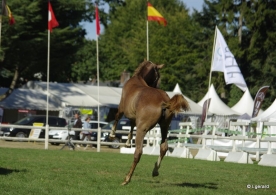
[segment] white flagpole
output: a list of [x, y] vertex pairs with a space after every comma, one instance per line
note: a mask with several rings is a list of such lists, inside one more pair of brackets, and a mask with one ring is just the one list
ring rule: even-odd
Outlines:
[[147, 23], [146, 27], [147, 25], [146, 30], [147, 28], [146, 32], [147, 36], [146, 34], [147, 38], [147, 60], [149, 60], [149, 41], [148, 28], [148, 21], [147, 19]]
[[213, 49], [212, 56], [211, 65], [209, 79], [209, 83], [208, 90], [209, 90], [211, 83], [212, 70], [212, 66], [214, 58], [215, 47], [216, 43], [217, 29], [216, 31], [217, 27], [216, 25], [215, 30], [215, 32], [213, 44]]
[[[212, 56], [211, 65], [209, 79], [208, 91], [208, 95], [207, 100], [210, 98], [210, 93], [209, 89], [210, 91], [211, 80], [212, 72], [212, 68], [214, 57], [215, 47], [216, 43], [217, 29], [216, 31], [217, 25], [215, 28], [215, 33], [214, 37], [213, 46]], [[209, 105], [207, 101], [206, 109], [205, 121], [206, 121], [208, 114]]]
[[[98, 137], [99, 139], [100, 137], [100, 121], [99, 123], [100, 117], [100, 108], [99, 103], [100, 105], [99, 96], [99, 81], [100, 83], [99, 76], [99, 55], [98, 40], [98, 36], [97, 34], [96, 42], [97, 58], [97, 88], [98, 104], [98, 109], [97, 107], [98, 111], [97, 113], [98, 117], [97, 115], [98, 121]], [[98, 138], [97, 142], [97, 152], [100, 152], [100, 141]]]
[[[49, 78], [50, 70], [49, 72], [50, 66], [50, 31], [48, 28], [48, 44], [47, 61], [47, 101], [46, 106], [47, 104], [46, 109], [46, 121], [45, 138], [45, 149], [48, 149], [48, 137], [49, 129], [48, 118], [49, 102]], [[49, 14], [50, 14], [49, 10], [48, 13]], [[48, 17], [49, 19], [49, 16]]]

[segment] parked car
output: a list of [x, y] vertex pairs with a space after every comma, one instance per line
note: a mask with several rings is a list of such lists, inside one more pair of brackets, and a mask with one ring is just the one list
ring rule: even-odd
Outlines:
[[[1, 127], [0, 128], [0, 136], [7, 136], [7, 131], [9, 134], [9, 128]], [[10, 123], [2, 123], [4, 122], [0, 123], [0, 124], [4, 125], [3, 124], [7, 125]]]
[[[50, 130], [49, 133], [49, 139], [67, 140], [68, 140], [68, 135], [70, 139], [75, 136], [75, 131], [69, 131], [69, 135], [68, 132], [68, 130]], [[97, 129], [98, 127], [98, 121], [90, 121], [91, 129]], [[91, 140], [93, 141], [97, 141], [97, 132], [92, 132], [91, 135]], [[102, 133], [101, 139], [103, 142], [105, 138], [107, 134], [108, 133]], [[100, 121], [100, 127], [102, 127], [107, 124], [109, 123]], [[53, 145], [59, 145], [59, 143], [50, 143]], [[80, 133], [80, 139], [82, 139], [82, 135]]]
[[[122, 136], [127, 136], [127, 134], [121, 134], [117, 132], [116, 131], [115, 138], [110, 139], [109, 134], [108, 132], [108, 136], [107, 134], [105, 141], [116, 143], [119, 143], [123, 141]], [[117, 126], [116, 130], [123, 130], [123, 126], [130, 126], [130, 120], [126, 118], [122, 118], [122, 120], [121, 118], [117, 124]], [[106, 125], [101, 128], [104, 130], [111, 130], [113, 125], [115, 121], [112, 121]], [[116, 149], [120, 147], [119, 145], [110, 145], [110, 147]]]
[[[42, 126], [45, 126], [46, 122], [46, 115], [31, 115], [33, 116], [28, 116], [14, 123], [13, 125], [19, 125], [32, 126], [34, 122], [35, 123], [41, 123], [45, 124]], [[31, 131], [31, 129], [13, 128], [12, 126], [11, 128], [7, 128], [4, 130], [4, 134], [5, 136], [14, 137], [25, 137], [25, 138], [29, 137], [29, 135]], [[65, 127], [67, 124], [66, 119], [55, 116], [48, 116], [48, 122], [49, 126], [58, 127]], [[40, 138], [45, 138], [45, 131], [46, 130], [42, 129], [40, 134], [39, 137]]]

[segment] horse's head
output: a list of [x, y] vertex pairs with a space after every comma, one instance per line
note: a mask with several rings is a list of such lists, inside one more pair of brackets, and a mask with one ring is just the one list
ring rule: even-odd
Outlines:
[[156, 88], [157, 86], [158, 81], [160, 77], [159, 70], [160, 69], [164, 66], [164, 64], [160, 65], [157, 65], [149, 61], [144, 60], [144, 62], [140, 64], [140, 66], [136, 69], [134, 75], [132, 76], [140, 76], [144, 79], [148, 86]]

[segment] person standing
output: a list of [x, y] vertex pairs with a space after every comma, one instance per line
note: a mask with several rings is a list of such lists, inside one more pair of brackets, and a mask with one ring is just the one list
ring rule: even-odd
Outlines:
[[[77, 113], [74, 115], [75, 119], [74, 123], [73, 128], [82, 128], [82, 121], [81, 121], [79, 113]], [[74, 140], [80, 140], [79, 134], [80, 136], [80, 131], [75, 131]], [[78, 145], [77, 143], [77, 147], [80, 147], [79, 143]]]
[[[83, 131], [81, 132], [82, 136], [82, 140], [83, 142], [86, 137], [87, 137], [88, 141], [92, 141], [91, 139], [91, 135], [90, 133], [92, 132], [85, 130], [87, 131]], [[91, 127], [90, 123], [89, 123], [91, 119], [90, 116], [87, 116], [83, 124], [83, 129], [91, 129]], [[88, 143], [85, 149], [89, 146]], [[93, 146], [91, 145], [90, 145], [91, 147]]]

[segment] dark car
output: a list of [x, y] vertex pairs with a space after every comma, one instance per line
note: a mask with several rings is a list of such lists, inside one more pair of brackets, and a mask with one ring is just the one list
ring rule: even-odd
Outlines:
[[[90, 120], [91, 129], [97, 129], [98, 127], [98, 123], [97, 121], [93, 121], [91, 122]], [[97, 132], [92, 132], [91, 135], [91, 140], [93, 141], [97, 141]], [[101, 140], [104, 141], [104, 140], [107, 135], [107, 133], [101, 133]], [[100, 122], [100, 127], [102, 128], [109, 123], [106, 122]]]
[[[115, 138], [111, 138], [110, 140], [109, 135], [109, 133], [106, 137], [105, 141], [111, 142], [118, 143], [122, 142], [123, 139], [122, 138], [123, 136], [127, 136], [129, 134], [121, 134], [117, 132], [116, 131]], [[121, 118], [117, 124], [117, 126], [116, 130], [123, 130], [123, 126], [130, 126], [130, 120], [126, 118], [122, 118], [122, 120]], [[106, 125], [101, 128], [104, 130], [111, 130], [113, 125], [115, 121], [112, 121], [110, 122]], [[120, 147], [119, 145], [113, 145], [109, 146], [116, 149]], [[126, 131], [125, 129], [124, 131]]]
[[[41, 123], [45, 124], [42, 126], [45, 126], [46, 120], [46, 115], [31, 115], [33, 116], [28, 116], [14, 123], [14, 125], [20, 125], [33, 126], [33, 123]], [[31, 129], [26, 129], [16, 128], [10, 127], [12, 128], [8, 128], [9, 132], [5, 132], [5, 135], [7, 135], [11, 137], [29, 137], [29, 136]], [[58, 127], [65, 127], [67, 124], [66, 119], [55, 116], [48, 116], [48, 122], [49, 126]], [[42, 129], [39, 137], [41, 138], [45, 138], [45, 130]]]

